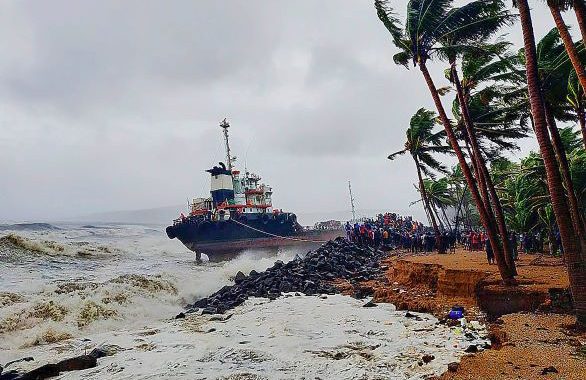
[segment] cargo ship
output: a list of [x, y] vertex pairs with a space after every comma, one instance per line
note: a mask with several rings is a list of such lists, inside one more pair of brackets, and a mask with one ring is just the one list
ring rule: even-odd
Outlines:
[[170, 239], [177, 238], [189, 249], [195, 252], [199, 261], [201, 257], [201, 253], [205, 253], [211, 260], [221, 258], [252, 248], [266, 248], [296, 245], [316, 246], [344, 234], [341, 229], [310, 229], [300, 225], [295, 214], [273, 207], [272, 202], [273, 189], [262, 182], [259, 176], [246, 170], [242, 173], [234, 167], [235, 158], [231, 155], [228, 130], [230, 126], [225, 118], [220, 124], [224, 137], [226, 160], [207, 170], [211, 178], [211, 189], [209, 197], [193, 199], [189, 204], [187, 215], [182, 213], [165, 231]]

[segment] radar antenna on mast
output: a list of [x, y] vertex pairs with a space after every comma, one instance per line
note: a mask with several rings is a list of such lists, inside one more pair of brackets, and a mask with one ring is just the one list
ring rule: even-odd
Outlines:
[[349, 179], [348, 181], [348, 185], [350, 198], [352, 213], [352, 222], [355, 222], [356, 220], [356, 216], [355, 209], [354, 200], [352, 192], [351, 183]]
[[225, 140], [226, 158], [227, 169], [231, 171], [232, 169], [232, 158], [230, 150], [229, 142], [228, 129], [230, 126], [225, 117], [224, 119], [220, 124], [220, 126], [223, 130], [224, 138]]

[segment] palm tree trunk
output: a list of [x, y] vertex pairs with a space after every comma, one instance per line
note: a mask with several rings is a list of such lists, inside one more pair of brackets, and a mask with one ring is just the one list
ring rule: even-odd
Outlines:
[[417, 157], [413, 156], [416, 166], [418, 175], [420, 192], [427, 214], [431, 221], [435, 236], [438, 249], [441, 248], [441, 235], [437, 223], [430, 206], [430, 202], [425, 188], [420, 166], [419, 161]]
[[467, 226], [468, 224], [467, 230], [472, 230], [472, 222], [471, 215], [470, 204], [467, 204], [466, 208], [465, 209], [465, 214], [466, 220]]
[[577, 114], [583, 141], [584, 147], [586, 150], [586, 116], [584, 108], [580, 104], [577, 110]]
[[[485, 200], [486, 207], [490, 217], [495, 217], [497, 226], [500, 234], [504, 252], [505, 261], [511, 272], [516, 275], [517, 273], [512, 250], [509, 242], [507, 229], [502, 206], [486, 164], [485, 160], [479, 145], [474, 129], [474, 125], [470, 117], [468, 106], [468, 100], [465, 96], [459, 78], [455, 62], [455, 59], [450, 59], [452, 80], [455, 84], [465, 127], [465, 132], [472, 148], [473, 159], [476, 159], [477, 176], [480, 180], [480, 188], [483, 193]], [[492, 202], [492, 210], [490, 206]], [[494, 214], [491, 213], [494, 209]]]
[[546, 179], [554, 212], [562, 241], [564, 252], [578, 323], [586, 325], [586, 267], [571, 220], [569, 209], [565, 197], [564, 190], [559, 171], [547, 129], [547, 123], [545, 117], [543, 99], [541, 92], [538, 74], [536, 48], [530, 10], [527, 0], [516, 0], [519, 11], [524, 41], [528, 88], [532, 115], [535, 127], [535, 132], [546, 171]]
[[441, 102], [440, 96], [428, 70], [424, 62], [419, 62], [419, 66], [427, 84], [450, 143], [458, 159], [461, 168], [479, 212], [481, 221], [488, 235], [495, 257], [500, 274], [505, 284], [515, 284], [514, 276], [505, 262], [503, 254], [498, 243], [497, 234], [494, 225], [490, 223], [487, 211], [483, 203], [472, 174], [454, 132], [450, 121]]
[[550, 108], [546, 101], [544, 104], [544, 109], [549, 131], [552, 139], [553, 149], [559, 164], [562, 179], [566, 189], [569, 203], [570, 212], [572, 216], [572, 221], [574, 229], [581, 240], [581, 246], [583, 250], [586, 245], [586, 238], [584, 222], [580, 210], [573, 183], [571, 176], [569, 165], [565, 151], [560, 134]]
[[458, 202], [458, 206], [456, 210], [455, 223], [455, 229], [458, 234], [459, 230], [459, 225], [461, 221], [464, 217], [462, 214], [462, 218], [460, 218], [460, 214], [463, 213], [463, 208], [464, 198], [466, 194], [466, 188], [465, 186], [462, 190], [462, 194]]
[[429, 211], [422, 196], [422, 200], [423, 206], [426, 216], [428, 223], [433, 226], [430, 215], [429, 216]]
[[580, 84], [586, 93], [586, 70], [581, 62], [577, 51], [571, 36], [561, 14], [559, 7], [550, 6], [550, 10], [567, 52], [575, 71], [578, 77]]
[[576, 14], [577, 19], [579, 27], [581, 32], [583, 44], [586, 46], [586, 6], [583, 0], [573, 0], [573, 7]]

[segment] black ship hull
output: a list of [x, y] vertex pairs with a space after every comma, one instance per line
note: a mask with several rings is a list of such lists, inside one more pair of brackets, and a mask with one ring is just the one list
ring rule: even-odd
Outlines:
[[281, 247], [286, 246], [303, 246], [309, 249], [315, 248], [323, 242], [343, 235], [343, 231], [339, 230], [331, 231], [326, 230], [316, 231], [305, 231], [297, 222], [294, 214], [282, 214], [274, 217], [262, 217], [250, 220], [243, 218], [235, 220], [231, 219], [216, 221], [188, 218], [167, 228], [166, 231], [169, 238], [177, 238], [189, 249], [197, 253], [203, 253], [212, 259], [221, 259], [248, 249]]

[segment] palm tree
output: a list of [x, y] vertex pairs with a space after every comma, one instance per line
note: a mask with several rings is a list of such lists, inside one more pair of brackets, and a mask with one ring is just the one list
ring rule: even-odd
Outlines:
[[[576, 195], [570, 173], [569, 165], [556, 123], [556, 119], [563, 121], [574, 121], [576, 118], [569, 105], [568, 94], [568, 80], [573, 69], [557, 28], [552, 28], [539, 42], [536, 47], [536, 58], [541, 92], [543, 96], [544, 111], [548, 129], [552, 140], [552, 147], [559, 165], [561, 177], [567, 192], [570, 213], [572, 217], [572, 223], [578, 237], [585, 236], [586, 227], [579, 209]], [[513, 80], [515, 89], [505, 96], [510, 100], [516, 97], [517, 106], [526, 107], [527, 103], [526, 95], [527, 87], [520, 84], [519, 78], [526, 82], [526, 75], [513, 67], [510, 74], [501, 74], [508, 80]], [[525, 55], [522, 48], [519, 55]], [[520, 63], [526, 63], [522, 59]]]
[[451, 152], [450, 147], [443, 144], [445, 137], [445, 131], [434, 132], [434, 128], [437, 123], [437, 117], [433, 111], [427, 110], [421, 107], [410, 120], [410, 126], [406, 132], [407, 139], [403, 149], [388, 156], [388, 159], [393, 160], [397, 157], [408, 152], [414, 160], [417, 171], [419, 183], [419, 189], [424, 207], [432, 225], [435, 233], [437, 246], [441, 248], [441, 234], [427, 194], [422, 173], [433, 178], [434, 171], [446, 173], [446, 168], [432, 156], [439, 153], [445, 154]]
[[[450, 185], [448, 177], [443, 177], [436, 180], [430, 179], [424, 180], [424, 187], [429, 200], [429, 202], [438, 220], [442, 221], [442, 219], [451, 231], [453, 231], [450, 221], [446, 213], [446, 209], [454, 205], [454, 202], [450, 188]], [[441, 217], [438, 211], [439, 209], [441, 212]]]
[[542, 160], [537, 155], [533, 154], [522, 161], [520, 165], [515, 165], [508, 169], [508, 174], [502, 184], [502, 193], [503, 205], [505, 209], [508, 223], [516, 231], [520, 233], [528, 233], [535, 227], [535, 223], [537, 219], [536, 210], [539, 210], [538, 204], [541, 202], [548, 203], [548, 198], [546, 187], [542, 180], [542, 177], [538, 174], [543, 167]]
[[586, 90], [586, 71], [583, 64], [580, 60], [578, 52], [563, 18], [561, 12], [566, 10], [571, 6], [573, 2], [569, 0], [547, 0], [547, 4], [549, 8], [561, 37], [562, 40], [569, 57], [576, 72], [582, 88]]
[[568, 155], [572, 155], [580, 150], [582, 146], [578, 131], [576, 131], [571, 127], [567, 127], [563, 128], [560, 128], [559, 131], [563, 147], [563, 148]]
[[[467, 65], [463, 64], [465, 79], [467, 86], [466, 91], [462, 85], [455, 62], [456, 56], [450, 56], [450, 79], [456, 88], [457, 98], [463, 122], [465, 139], [466, 143], [470, 143], [473, 167], [475, 171], [481, 193], [489, 215], [493, 213], [502, 241], [505, 260], [511, 271], [516, 274], [515, 265], [511, 248], [509, 244], [507, 227], [501, 203], [490, 175], [477, 137], [477, 133], [471, 114], [469, 106], [471, 98], [470, 92], [479, 82], [483, 78], [490, 74], [504, 71], [503, 62], [492, 63], [490, 59], [484, 59], [486, 65], [478, 64], [482, 59], [482, 53], [474, 52], [475, 58], [471, 60], [471, 54], [467, 54]], [[501, 53], [507, 44], [492, 45], [488, 50], [494, 49]], [[477, 62], [474, 66], [470, 61]], [[488, 56], [493, 55], [487, 52]]]
[[527, 0], [514, 0], [519, 11], [524, 40], [524, 50], [526, 65], [528, 90], [531, 108], [532, 119], [542, 158], [544, 163], [548, 187], [552, 205], [561, 237], [567, 267], [570, 280], [570, 284], [574, 300], [578, 322], [586, 325], [586, 267], [581, 246], [579, 244], [579, 239], [574, 230], [568, 205], [566, 201], [563, 185], [548, 132], [542, 95], [540, 87], [535, 40], [532, 23], [530, 8]]
[[568, 92], [566, 98], [567, 102], [575, 113], [578, 120], [582, 136], [582, 143], [586, 149], [586, 114], [585, 110], [586, 104], [586, 98], [584, 90], [580, 85], [575, 71], [571, 71], [570, 75], [568, 79]]
[[[508, 225], [518, 232], [525, 233], [546, 231], [551, 253], [555, 254], [558, 247], [556, 222], [547, 188], [545, 168], [543, 161], [537, 153], [532, 152], [518, 164], [508, 162], [503, 165], [500, 161], [490, 169], [495, 178], [505, 211]], [[571, 172], [577, 194], [581, 195], [579, 199], [583, 208], [586, 188], [586, 151], [582, 147], [578, 131], [570, 127], [560, 129], [560, 134], [564, 148], [567, 153], [570, 164]]]
[[[479, 212], [481, 220], [493, 248], [501, 277], [505, 283], [514, 283], [514, 274], [507, 264], [501, 251], [495, 226], [480, 195], [477, 185], [460, 146], [452, 125], [442, 104], [438, 90], [427, 68], [427, 62], [433, 55], [443, 57], [451, 53], [456, 46], [462, 46], [486, 37], [492, 35], [499, 26], [506, 21], [509, 15], [497, 14], [487, 12], [486, 3], [503, 3], [499, 0], [489, 1], [474, 1], [460, 8], [451, 8], [453, 0], [411, 0], [408, 5], [405, 29], [395, 16], [392, 9], [385, 0], [375, 0], [377, 15], [391, 35], [393, 42], [400, 50], [393, 58], [396, 63], [407, 67], [410, 62], [419, 67], [428, 87], [450, 144], [455, 153]], [[450, 41], [453, 45], [447, 48], [441, 45], [442, 41]]]
[[579, 27], [581, 31], [582, 37], [582, 43], [586, 46], [586, 5], [584, 0], [573, 0], [572, 4], [576, 15]]
[[464, 214], [470, 199], [470, 193], [467, 188], [465, 179], [459, 166], [455, 166], [448, 174], [448, 179], [453, 191], [453, 195], [454, 199], [453, 202], [455, 210], [454, 223], [454, 229], [457, 234], [460, 230], [460, 224], [465, 219]]
[[583, 218], [580, 212], [575, 191], [570, 172], [569, 164], [559, 131], [557, 127], [556, 119], [564, 121], [572, 121], [574, 117], [567, 106], [568, 86], [567, 82], [572, 71], [566, 51], [560, 41], [561, 37], [558, 30], [554, 28], [537, 44], [537, 61], [540, 84], [543, 95], [544, 111], [549, 132], [551, 137], [553, 149], [558, 162], [563, 183], [567, 191], [568, 203], [574, 228], [578, 237], [584, 237], [586, 230]]

